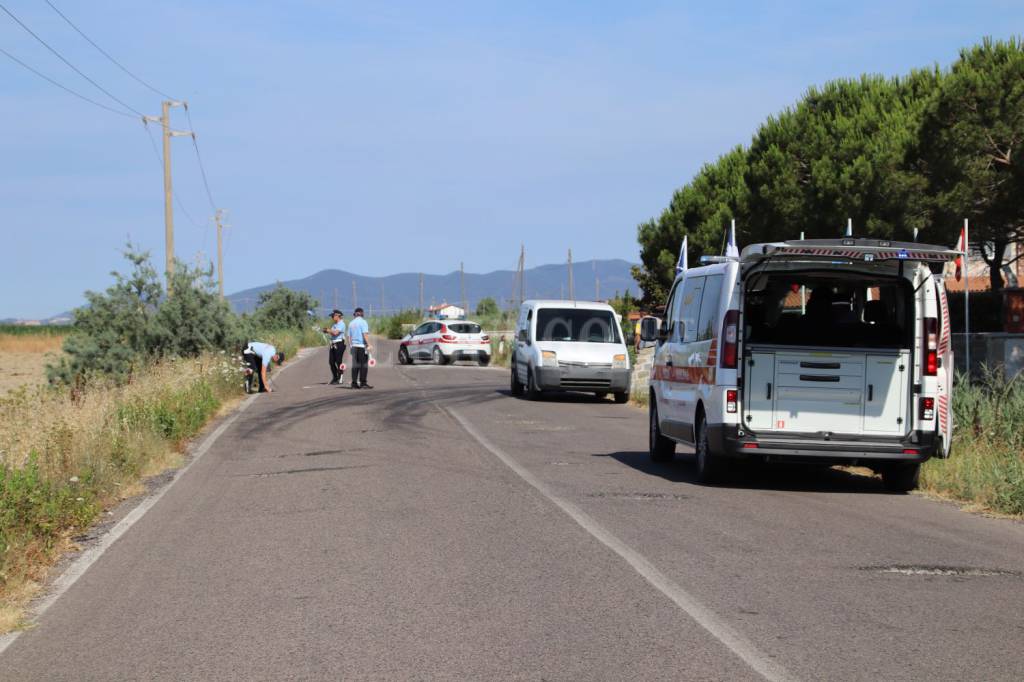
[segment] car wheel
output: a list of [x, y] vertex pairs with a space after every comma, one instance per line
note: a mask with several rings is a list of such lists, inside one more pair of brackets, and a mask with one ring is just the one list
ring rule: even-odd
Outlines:
[[887, 465], [881, 471], [884, 486], [887, 491], [897, 493], [905, 493], [913, 490], [917, 488], [919, 483], [920, 469], [920, 463], [899, 463]]
[[405, 346], [401, 346], [399, 350], [398, 357], [400, 365], [407, 365], [411, 364], [411, 359]]
[[479, 356], [477, 361], [479, 366], [484, 367], [488, 366], [490, 362], [490, 356]]
[[435, 346], [433, 350], [432, 356], [433, 362], [437, 365], [443, 365], [447, 364], [447, 360], [441, 351], [439, 347]]
[[523, 384], [519, 381], [517, 371], [515, 364], [512, 364], [511, 370], [510, 391], [513, 396], [521, 396], [523, 393]]
[[705, 484], [714, 483], [722, 478], [722, 458], [711, 450], [708, 437], [706, 419], [703, 412], [699, 412], [695, 429], [695, 442], [697, 474], [697, 480], [701, 483]]
[[538, 400], [541, 396], [541, 390], [537, 388], [534, 372], [531, 368], [527, 373], [526, 397], [531, 400]]
[[614, 392], [614, 402], [617, 404], [624, 404], [628, 402], [629, 396], [628, 392]]
[[649, 453], [652, 461], [659, 462], [669, 462], [674, 458], [676, 445], [674, 441], [662, 435], [658, 421], [658, 414], [656, 400], [652, 392], [649, 402], [649, 418], [650, 422], [649, 433]]

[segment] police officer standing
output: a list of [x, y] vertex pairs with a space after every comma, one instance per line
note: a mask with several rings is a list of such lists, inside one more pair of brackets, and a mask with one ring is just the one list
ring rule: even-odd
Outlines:
[[343, 320], [343, 314], [340, 310], [334, 309], [331, 316], [333, 325], [322, 330], [330, 337], [329, 361], [332, 375], [331, 385], [336, 385], [342, 383], [343, 375], [342, 365], [344, 352], [346, 348], [346, 326]]
[[367, 383], [368, 364], [369, 360], [368, 353], [371, 348], [369, 341], [369, 331], [368, 324], [364, 318], [362, 308], [355, 308], [354, 317], [348, 328], [348, 335], [351, 348], [351, 354], [353, 362], [353, 371], [351, 389], [369, 389], [373, 387]]

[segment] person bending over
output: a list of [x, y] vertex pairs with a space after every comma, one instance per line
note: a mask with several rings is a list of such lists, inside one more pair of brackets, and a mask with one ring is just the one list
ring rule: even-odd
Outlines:
[[273, 392], [268, 385], [268, 378], [269, 366], [272, 361], [279, 365], [285, 361], [284, 353], [276, 350], [274, 346], [267, 343], [252, 341], [247, 346], [243, 354], [249, 367], [258, 378], [259, 384], [259, 392]]

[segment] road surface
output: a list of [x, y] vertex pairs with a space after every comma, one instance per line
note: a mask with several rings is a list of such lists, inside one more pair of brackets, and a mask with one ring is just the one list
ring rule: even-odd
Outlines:
[[371, 371], [372, 392], [328, 386], [323, 349], [279, 376], [275, 394], [258, 396], [145, 514], [0, 655], [0, 680], [186, 679], [486, 679], [613, 680], [881, 679], [1018, 680], [1024, 678], [1024, 524], [974, 516], [920, 497], [887, 495], [875, 481], [836, 470], [753, 469], [727, 486], [695, 485], [691, 458], [683, 453], [666, 466], [647, 460], [645, 411], [580, 395], [533, 403], [507, 395], [507, 372], [470, 366], [381, 366]]

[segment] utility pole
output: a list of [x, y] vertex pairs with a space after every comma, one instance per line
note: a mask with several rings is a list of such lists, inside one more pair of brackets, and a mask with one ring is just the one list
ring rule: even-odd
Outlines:
[[422, 317], [425, 311], [424, 306], [424, 278], [423, 273], [420, 273], [419, 278], [419, 309]]
[[385, 308], [384, 289], [383, 282], [381, 282], [380, 287], [380, 314], [384, 316]]
[[173, 212], [172, 203], [172, 189], [171, 152], [170, 141], [172, 137], [185, 136], [192, 136], [192, 131], [174, 131], [170, 128], [169, 111], [171, 107], [187, 106], [186, 102], [182, 101], [164, 100], [162, 104], [162, 113], [160, 117], [147, 116], [143, 117], [144, 122], [157, 122], [161, 125], [163, 136], [164, 187], [165, 209], [165, 240], [166, 262], [167, 294], [171, 295], [171, 283], [174, 267]]
[[595, 281], [595, 296], [594, 300], [599, 302], [600, 298], [600, 283], [596, 268], [596, 259], [592, 259], [592, 268], [594, 273]]
[[353, 315], [355, 309], [357, 306], [357, 286], [354, 278], [352, 281], [352, 287]]
[[334, 288], [333, 297], [333, 309], [338, 309], [338, 288], [336, 287]]
[[224, 211], [218, 208], [215, 214], [215, 219], [217, 234], [217, 268], [219, 293], [222, 300], [224, 297], [224, 282], [223, 259], [223, 217]]
[[572, 254], [571, 247], [568, 251], [568, 280], [569, 298], [575, 302], [573, 275]]
[[460, 261], [460, 280], [461, 302], [461, 306], [467, 316], [468, 314], [468, 306], [466, 297], [466, 293], [464, 279], [464, 263]]

